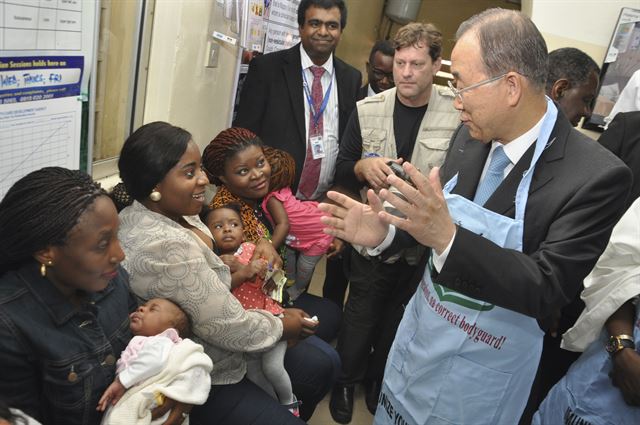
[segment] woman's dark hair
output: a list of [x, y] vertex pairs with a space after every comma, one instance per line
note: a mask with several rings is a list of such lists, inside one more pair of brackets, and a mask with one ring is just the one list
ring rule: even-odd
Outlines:
[[165, 122], [158, 121], [147, 124], [137, 129], [125, 142], [121, 151], [118, 166], [121, 178], [128, 194], [134, 199], [140, 201], [146, 198], [154, 188], [178, 162], [185, 152], [192, 137], [188, 131]]
[[224, 175], [224, 169], [226, 161], [240, 152], [251, 146], [264, 147], [261, 139], [251, 131], [247, 129], [238, 127], [233, 127], [222, 131], [214, 138], [204, 150], [202, 156], [202, 161], [203, 167], [210, 181], [217, 185], [223, 184], [218, 177]]
[[126, 190], [124, 183], [120, 182], [113, 187], [109, 193], [109, 195], [114, 203], [118, 212], [122, 211], [126, 207], [132, 204], [133, 200]]
[[78, 170], [70, 170], [59, 167], [47, 167], [30, 173], [16, 182], [9, 190], [0, 203], [0, 275], [19, 266], [32, 258], [34, 253], [50, 246], [61, 246], [65, 244], [69, 233], [86, 210], [91, 207], [97, 197], [106, 194], [99, 184], [94, 182], [88, 174]]

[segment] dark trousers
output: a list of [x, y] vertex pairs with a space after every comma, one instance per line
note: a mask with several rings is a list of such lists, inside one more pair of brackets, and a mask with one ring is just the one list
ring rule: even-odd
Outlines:
[[194, 407], [191, 413], [191, 423], [198, 425], [267, 425], [279, 424], [286, 425], [301, 424], [312, 416], [316, 406], [328, 392], [335, 381], [340, 369], [340, 361], [334, 349], [325, 342], [313, 336], [288, 349], [285, 358], [285, 367], [291, 378], [294, 393], [303, 403], [300, 407], [301, 420], [295, 417], [276, 400], [246, 378], [235, 384], [213, 386], [208, 401], [203, 405]]
[[[536, 376], [534, 380], [527, 404], [519, 423], [521, 425], [529, 425], [536, 411], [553, 386], [565, 375], [570, 367], [578, 358], [582, 353], [565, 350], [560, 347], [562, 336], [567, 330], [573, 326], [582, 312], [585, 306], [584, 302], [580, 299], [579, 295], [583, 288], [576, 294], [571, 302], [562, 309], [559, 319], [557, 319], [557, 336], [553, 337], [547, 332], [544, 336], [541, 357]], [[543, 322], [542, 327], [545, 328]]]
[[[375, 259], [369, 259], [360, 255], [353, 249], [350, 257], [349, 294], [346, 304], [337, 347], [342, 363], [342, 373], [338, 381], [342, 384], [350, 385], [362, 380], [372, 346], [377, 348], [375, 370], [370, 370], [368, 375], [382, 377], [387, 355], [403, 313], [402, 300], [415, 291], [415, 286], [410, 283], [417, 266], [409, 266], [403, 258], [392, 264], [382, 263]], [[378, 336], [384, 333], [385, 337], [378, 343]]]
[[404, 314], [406, 306], [415, 293], [417, 284], [407, 280], [406, 284], [401, 287], [388, 307], [377, 328], [368, 362], [365, 379], [371, 382], [382, 382], [387, 358], [392, 344], [394, 340], [400, 322]]
[[245, 377], [239, 383], [228, 385], [216, 385], [212, 386], [210, 397], [203, 406], [194, 406], [190, 415], [190, 423], [196, 425], [208, 425], [212, 424], [221, 425], [268, 425], [276, 423], [290, 425], [302, 425], [304, 421], [294, 416], [284, 407]]
[[319, 325], [314, 335], [327, 342], [333, 341], [336, 337], [340, 328], [342, 316], [342, 308], [331, 301], [324, 299], [308, 293], [302, 293], [293, 303], [293, 307], [298, 308], [304, 311], [312, 317], [315, 316], [319, 319]]
[[331, 300], [342, 309], [343, 308], [346, 291], [348, 286], [349, 262], [351, 246], [347, 244], [347, 245], [341, 254], [327, 259], [326, 264], [326, 272], [323, 287], [323, 298]]

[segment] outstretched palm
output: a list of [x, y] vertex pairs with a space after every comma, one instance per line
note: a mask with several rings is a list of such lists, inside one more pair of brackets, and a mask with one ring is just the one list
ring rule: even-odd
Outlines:
[[351, 243], [370, 247], [374, 247], [380, 244], [384, 239], [388, 231], [388, 225], [380, 220], [378, 214], [382, 209], [381, 200], [371, 191], [368, 192], [369, 205], [361, 203], [341, 193], [331, 191], [326, 195], [336, 204], [322, 203], [318, 206], [321, 210], [330, 214], [330, 216], [322, 218], [323, 223], [329, 226], [327, 229], [327, 233]]

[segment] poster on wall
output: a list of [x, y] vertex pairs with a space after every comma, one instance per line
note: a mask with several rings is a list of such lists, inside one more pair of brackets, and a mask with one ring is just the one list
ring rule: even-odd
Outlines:
[[247, 59], [261, 53], [267, 53], [291, 47], [299, 41], [299, 36], [297, 20], [297, 10], [300, 0], [242, 0], [240, 4], [240, 13], [242, 17], [240, 21], [240, 45], [244, 50], [254, 52], [250, 55], [246, 55]]
[[243, 49], [261, 52], [263, 52], [266, 23], [264, 18], [266, 6], [264, 0], [244, 0], [241, 4], [241, 9], [242, 17], [241, 24], [240, 45]]
[[287, 49], [299, 42], [299, 33], [297, 19], [297, 9], [299, 4], [299, 0], [290, 1], [284, 0], [271, 0], [268, 10], [267, 26], [264, 45], [264, 53], [268, 53], [279, 50]]
[[84, 56], [16, 56], [18, 57], [0, 57], [0, 199], [4, 196], [13, 183], [32, 171], [48, 166], [58, 166], [74, 169], [79, 168], [81, 117], [81, 103], [79, 99], [84, 65]]
[[609, 116], [620, 95], [629, 82], [633, 74], [640, 71], [640, 9], [622, 8], [611, 39], [600, 73], [600, 85], [594, 102], [592, 116], [582, 124], [584, 128], [601, 131], [611, 118]]
[[[88, 66], [93, 63], [93, 43], [95, 24], [96, 1], [69, 0], [0, 0], [0, 57], [19, 56], [38, 56], [42, 57], [53, 56], [80, 56], [84, 58], [84, 64]], [[89, 75], [84, 71], [80, 86], [80, 94], [85, 100], [88, 94], [88, 87]]]
[[[250, 61], [256, 56], [290, 48], [300, 41], [297, 19], [297, 11], [300, 0], [244, 0], [243, 18], [240, 23], [241, 27], [240, 56], [237, 76], [235, 82], [235, 95], [229, 125], [234, 120], [238, 106], [240, 93], [242, 89], [242, 84], [247, 73]], [[260, 40], [252, 38], [252, 34], [258, 34], [258, 27], [263, 30]], [[249, 8], [249, 13], [244, 13], [247, 7]], [[262, 24], [258, 24], [258, 14]]]

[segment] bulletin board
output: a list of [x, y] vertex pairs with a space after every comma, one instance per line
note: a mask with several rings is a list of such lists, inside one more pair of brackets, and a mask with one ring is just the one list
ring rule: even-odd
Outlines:
[[582, 127], [597, 131], [603, 131], [606, 119], [611, 112], [620, 94], [633, 74], [640, 69], [640, 9], [622, 8], [617, 22], [614, 28], [607, 52], [601, 69], [598, 92], [594, 100], [592, 116], [584, 121]]
[[93, 61], [95, 30], [96, 2], [77, 0], [41, 0], [37, 2], [29, 0], [0, 0], [0, 200], [4, 196], [13, 183], [27, 174], [45, 166], [60, 166], [73, 169], [79, 168], [80, 154], [82, 101], [87, 99], [89, 92], [89, 69]]
[[[234, 14], [229, 14], [230, 28], [236, 27], [238, 31], [238, 53], [236, 67], [236, 77], [234, 81], [234, 88], [231, 109], [231, 113], [228, 119], [228, 125], [232, 123], [236, 113], [243, 81], [248, 71], [249, 62], [256, 56], [290, 48], [300, 41], [297, 19], [297, 10], [301, 0], [238, 0], [235, 14], [238, 18], [237, 22], [233, 22]], [[214, 33], [214, 38], [223, 39]], [[236, 41], [233, 37], [229, 39]]]
[[299, 38], [297, 19], [297, 11], [300, 0], [243, 0], [242, 11], [240, 45], [244, 50], [259, 53], [267, 53], [288, 48], [296, 44]]

